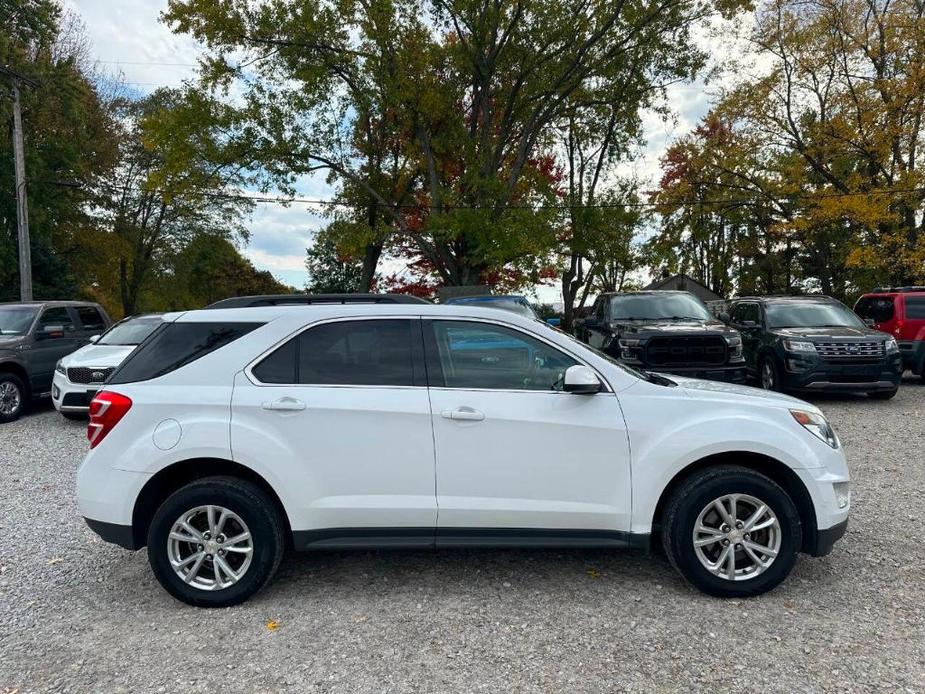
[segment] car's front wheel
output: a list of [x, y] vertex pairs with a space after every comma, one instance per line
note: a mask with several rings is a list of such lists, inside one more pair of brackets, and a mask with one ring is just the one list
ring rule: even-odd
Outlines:
[[683, 482], [666, 504], [662, 526], [662, 540], [671, 563], [693, 585], [711, 595], [723, 597], [746, 597], [761, 594], [774, 588], [790, 574], [802, 541], [802, 531], [798, 512], [788, 494], [770, 478], [747, 468], [724, 465], [700, 470]]
[[269, 582], [278, 567], [284, 551], [284, 533], [282, 521], [274, 503], [260, 488], [238, 478], [213, 477], [195, 481], [174, 492], [156, 511], [150, 526], [147, 539], [149, 561], [156, 578], [171, 595], [188, 604], [204, 607], [225, 607], [243, 602]]
[[781, 389], [778, 367], [773, 357], [769, 356], [765, 356], [761, 361], [759, 372], [761, 387], [766, 390], [775, 391], [780, 391]]
[[5, 372], [0, 372], [0, 424], [16, 420], [23, 412], [26, 402], [26, 389], [21, 379], [13, 373]]

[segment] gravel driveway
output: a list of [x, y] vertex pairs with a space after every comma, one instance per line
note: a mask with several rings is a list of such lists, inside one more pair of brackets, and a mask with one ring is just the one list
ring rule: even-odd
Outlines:
[[131, 553], [99, 541], [76, 514], [73, 476], [85, 450], [84, 427], [45, 409], [0, 428], [0, 691], [142, 692], [271, 691], [660, 691], [925, 691], [925, 535], [921, 502], [925, 501], [925, 386], [909, 379], [892, 402], [857, 399], [818, 400], [843, 439], [853, 478], [853, 513], [847, 535], [824, 560], [801, 557], [790, 579], [768, 596], [741, 601], [719, 601], [693, 591], [674, 573], [663, 557], [600, 551], [465, 551], [317, 554], [288, 556], [272, 584], [244, 605], [222, 610], [197, 610], [173, 600], [153, 581], [144, 552]]

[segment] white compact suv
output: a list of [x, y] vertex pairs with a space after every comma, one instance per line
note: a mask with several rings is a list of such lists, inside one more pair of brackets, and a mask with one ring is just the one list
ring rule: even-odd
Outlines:
[[717, 596], [749, 596], [772, 589], [789, 574], [798, 552], [824, 556], [845, 530], [849, 508], [849, 475], [838, 439], [817, 407], [787, 396], [739, 386], [636, 372], [540, 322], [510, 313], [468, 306], [388, 305], [339, 305], [202, 310], [164, 316], [164, 323], [121, 366], [90, 405], [90, 449], [77, 474], [79, 512], [103, 539], [133, 550], [146, 546], [154, 574], [171, 595], [196, 606], [227, 606], [245, 600], [269, 581], [288, 546], [300, 550], [490, 546], [645, 548], [660, 540], [674, 566], [696, 587]]
[[90, 402], [102, 385], [122, 362], [161, 322], [161, 314], [144, 314], [123, 319], [102, 334], [90, 338], [90, 343], [67, 355], [57, 362], [52, 385], [52, 400], [54, 407], [67, 419], [85, 419]]

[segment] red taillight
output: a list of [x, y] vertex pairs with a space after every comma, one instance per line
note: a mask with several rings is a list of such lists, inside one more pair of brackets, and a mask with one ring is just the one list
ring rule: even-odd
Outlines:
[[87, 431], [87, 437], [90, 443], [90, 449], [94, 448], [115, 426], [121, 420], [131, 407], [132, 403], [131, 399], [121, 394], [110, 391], [102, 391], [94, 397], [89, 406], [89, 412], [90, 418]]

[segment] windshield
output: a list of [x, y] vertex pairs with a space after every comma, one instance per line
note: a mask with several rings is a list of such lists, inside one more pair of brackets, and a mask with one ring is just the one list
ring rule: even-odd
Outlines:
[[765, 308], [767, 319], [768, 327], [775, 328], [804, 327], [845, 327], [862, 328], [866, 327], [862, 321], [855, 314], [842, 304], [834, 302], [794, 302], [768, 303]]
[[705, 305], [692, 294], [684, 293], [652, 293], [648, 294], [637, 294], [617, 295], [611, 298], [611, 320], [636, 320], [681, 319], [710, 320], [712, 317]]
[[136, 346], [152, 333], [157, 326], [162, 322], [160, 316], [152, 316], [127, 319], [116, 324], [108, 331], [102, 335], [96, 344], [103, 345]]
[[31, 306], [8, 306], [4, 307], [0, 306], [0, 335], [23, 335], [28, 331], [34, 319], [38, 312], [38, 308]]

